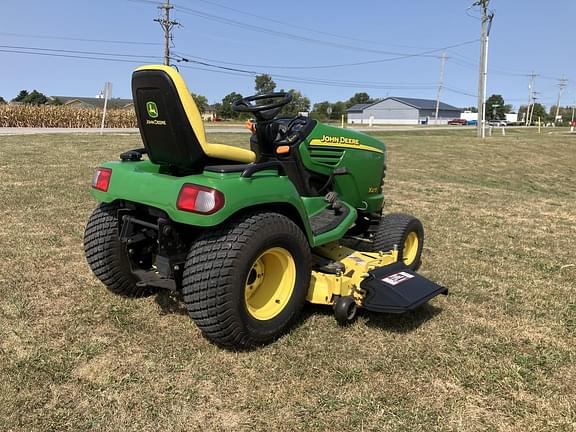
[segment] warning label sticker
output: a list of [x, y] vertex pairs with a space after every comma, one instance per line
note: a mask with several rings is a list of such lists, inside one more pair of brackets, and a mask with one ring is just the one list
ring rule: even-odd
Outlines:
[[405, 272], [400, 272], [393, 274], [381, 279], [381, 281], [393, 286], [395, 286], [410, 279], [415, 278], [413, 277], [415, 276]]

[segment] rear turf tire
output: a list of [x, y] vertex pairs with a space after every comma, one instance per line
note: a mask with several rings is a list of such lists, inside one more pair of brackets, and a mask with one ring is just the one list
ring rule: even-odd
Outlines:
[[94, 275], [113, 293], [128, 297], [139, 297], [149, 294], [150, 290], [145, 287], [137, 287], [136, 279], [131, 272], [129, 261], [125, 251], [118, 237], [118, 222], [117, 218], [118, 206], [114, 204], [101, 203], [94, 211], [88, 221], [84, 236], [84, 248], [86, 259]]
[[285, 216], [271, 212], [251, 212], [230, 220], [220, 227], [205, 231], [192, 245], [187, 257], [183, 279], [183, 296], [190, 315], [207, 338], [220, 346], [237, 349], [243, 349], [268, 343], [280, 336], [294, 323], [304, 303], [310, 282], [311, 268], [311, 255], [308, 241], [300, 228]]
[[400, 213], [391, 213], [382, 216], [377, 230], [373, 235], [372, 242], [356, 242], [355, 248], [362, 251], [372, 252], [383, 251], [391, 251], [396, 245], [398, 249], [399, 261], [404, 261], [407, 267], [413, 270], [417, 270], [421, 264], [421, 258], [424, 242], [424, 230], [422, 224], [419, 219], [408, 214]]

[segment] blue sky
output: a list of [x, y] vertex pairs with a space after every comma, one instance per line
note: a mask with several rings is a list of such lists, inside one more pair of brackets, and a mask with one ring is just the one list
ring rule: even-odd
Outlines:
[[[465, 44], [448, 50], [443, 101], [458, 106], [474, 105], [478, 79], [479, 27], [478, 13], [467, 9], [474, 0], [424, 0], [343, 2], [294, 0], [290, 2], [211, 0], [171, 0], [176, 6], [173, 14], [184, 26], [174, 30], [174, 52], [191, 59], [247, 71], [271, 73], [280, 88], [297, 88], [314, 102], [344, 100], [360, 90], [374, 97], [396, 96], [434, 98], [439, 77], [441, 48]], [[107, 80], [114, 84], [113, 97], [130, 97], [130, 73], [138, 64], [160, 62], [162, 54], [162, 31], [154, 20], [158, 14], [154, 0], [130, 0], [70, 1], [20, 0], [2, 3], [0, 21], [0, 96], [10, 100], [22, 89], [37, 89], [49, 95], [95, 96]], [[558, 93], [557, 81], [564, 73], [569, 82], [562, 101], [564, 105], [574, 104], [576, 97], [576, 60], [572, 33], [576, 16], [576, 1], [492, 0], [491, 7], [496, 12], [490, 40], [488, 94], [502, 94], [507, 102], [517, 106], [528, 101], [528, 74], [534, 70], [538, 75], [535, 86], [540, 101], [548, 105], [554, 104]], [[186, 63], [178, 63], [191, 91], [206, 95], [211, 103], [234, 91], [247, 95], [253, 93], [253, 75]], [[21, 51], [85, 57], [112, 58], [124, 61], [95, 60], [24, 54], [4, 51]], [[372, 62], [360, 65], [314, 69], [313, 67]], [[404, 55], [415, 56], [393, 60]]]

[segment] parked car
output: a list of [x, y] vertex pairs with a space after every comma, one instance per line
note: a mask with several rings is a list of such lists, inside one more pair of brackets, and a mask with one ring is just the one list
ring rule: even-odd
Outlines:
[[448, 120], [448, 125], [467, 125], [467, 120], [463, 119], [453, 119], [449, 121]]
[[468, 120], [467, 123], [467, 125], [472, 126], [477, 126], [478, 123], [477, 120]]

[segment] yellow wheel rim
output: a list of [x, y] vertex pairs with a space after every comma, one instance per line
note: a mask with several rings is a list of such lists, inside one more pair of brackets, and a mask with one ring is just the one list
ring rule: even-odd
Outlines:
[[296, 265], [293, 257], [285, 248], [275, 247], [265, 251], [254, 261], [246, 279], [244, 293], [246, 309], [253, 318], [259, 320], [269, 320], [277, 316], [284, 310], [292, 295], [296, 280]]
[[419, 247], [420, 242], [417, 234], [414, 230], [407, 235], [407, 236], [404, 242], [403, 251], [403, 261], [405, 265], [409, 266], [413, 264], [416, 259]]

